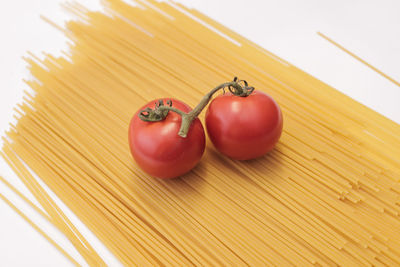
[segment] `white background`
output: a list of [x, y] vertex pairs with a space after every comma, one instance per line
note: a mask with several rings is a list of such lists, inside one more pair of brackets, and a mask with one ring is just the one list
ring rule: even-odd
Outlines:
[[[290, 0], [271, 1], [249, 0], [232, 1], [226, 0], [180, 0], [186, 5], [197, 9], [316, 77], [400, 124], [400, 88], [363, 65], [317, 35], [317, 31], [324, 33], [396, 80], [400, 82], [400, 1], [344, 0], [329, 1], [309, 0], [302, 1]], [[59, 23], [71, 17], [60, 8], [60, 0], [15, 0], [2, 3], [0, 13], [0, 135], [4, 133], [12, 119], [12, 109], [16, 103], [21, 102], [23, 89], [27, 89], [21, 79], [30, 77], [22, 58], [28, 50], [39, 56], [42, 50], [59, 56], [61, 49], [66, 49], [66, 40], [63, 35], [40, 19], [38, 15], [43, 15]], [[6, 205], [0, 199], [0, 266], [68, 266], [72, 265], [63, 256]], [[83, 263], [72, 247], [52, 226], [42, 221], [0, 183], [0, 192], [14, 201], [51, 235]], [[71, 214], [72, 219], [93, 244], [108, 264], [115, 266], [119, 263], [86, 228]], [[20, 189], [24, 190], [5, 163], [0, 160], [0, 175], [4, 176]], [[97, 0], [78, 1], [91, 9], [99, 9], [100, 5]], [[64, 207], [65, 212], [71, 213]]]

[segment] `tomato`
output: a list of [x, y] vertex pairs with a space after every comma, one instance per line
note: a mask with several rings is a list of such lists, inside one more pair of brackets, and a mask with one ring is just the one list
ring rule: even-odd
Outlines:
[[[130, 149], [133, 157], [137, 163], [144, 171], [152, 176], [165, 179], [181, 176], [191, 170], [199, 161], [205, 149], [205, 135], [203, 126], [198, 118], [193, 120], [186, 138], [177, 135], [181, 125], [181, 116], [174, 112], [170, 111], [164, 120], [153, 122], [144, 121], [139, 118], [138, 114], [147, 107], [154, 108], [159, 99], [150, 102], [141, 108], [133, 117], [130, 123], [129, 130], [129, 139]], [[188, 105], [176, 99], [172, 99], [172, 106], [184, 112], [188, 112], [192, 110]], [[166, 101], [171, 99], [160, 99]]]
[[257, 90], [246, 97], [236, 96], [230, 93], [223, 94], [212, 100], [208, 107], [206, 115], [206, 126], [209, 137], [216, 148], [222, 153], [231, 158], [241, 160], [247, 160], [259, 157], [265, 154], [274, 148], [280, 137], [282, 130], [283, 121], [281, 111], [277, 103], [269, 95]]

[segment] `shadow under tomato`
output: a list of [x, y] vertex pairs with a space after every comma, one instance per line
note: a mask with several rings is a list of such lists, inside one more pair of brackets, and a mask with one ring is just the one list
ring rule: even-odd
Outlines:
[[[269, 194], [269, 186], [265, 187], [263, 184], [273, 184], [277, 187], [282, 181], [276, 173], [281, 168], [278, 155], [280, 151], [274, 151], [260, 158], [246, 161], [241, 161], [233, 160], [221, 154], [213, 147], [209, 144], [202, 159], [196, 167], [186, 174], [178, 178], [165, 180], [149, 177], [143, 177], [139, 179], [143, 180], [146, 179], [145, 183], [136, 183], [137, 187], [132, 189], [132, 193], [138, 198], [149, 214], [157, 214], [157, 216], [165, 216], [166, 219], [177, 226], [181, 225], [185, 219], [182, 218], [182, 213], [188, 213], [197, 218], [196, 216], [210, 211], [210, 206], [218, 206], [222, 204], [211, 201], [221, 199], [235, 202], [236, 200], [231, 198], [230, 192], [235, 191], [240, 187], [259, 195], [265, 194]], [[155, 195], [151, 196], [140, 191], [149, 191], [150, 187], [157, 191]], [[256, 208], [267, 209], [268, 207], [258, 203]], [[256, 205], [250, 201], [247, 205]], [[235, 183], [229, 184], [233, 179]], [[148, 225], [153, 224], [149, 220]], [[213, 212], [218, 212], [216, 208]], [[218, 213], [213, 215], [218, 217]]]
[[259, 178], [264, 179], [268, 178], [269, 180], [274, 179], [277, 177], [282, 167], [281, 163], [282, 159], [279, 155], [280, 152], [276, 149], [274, 149], [265, 155], [261, 157], [255, 159], [247, 160], [235, 160], [223, 155], [217, 151], [213, 146], [209, 151], [209, 161], [212, 161], [219, 165], [222, 169], [226, 168], [225, 173], [227, 171], [236, 175], [234, 176], [246, 179], [247, 177], [249, 179], [255, 176]]
[[[179, 177], [170, 179], [159, 179], [159, 182], [169, 191], [175, 195], [179, 196], [184, 195], [193, 194], [197, 194], [200, 192], [207, 177], [206, 170], [207, 163], [201, 160], [192, 170], [185, 174]], [[153, 178], [156, 179], [158, 178]]]
[[[212, 145], [208, 145], [201, 161], [189, 172], [179, 177], [171, 179], [160, 179], [148, 176], [144, 179], [148, 179], [147, 183], [152, 184], [174, 197], [183, 198], [189, 195], [196, 196], [203, 193], [201, 191], [212, 183], [214, 179], [241, 179], [247, 182], [254, 180], [262, 180], [267, 179], [271, 182], [278, 179], [281, 167], [283, 166], [279, 163], [282, 159], [279, 155], [280, 152], [275, 149], [260, 158], [242, 161], [230, 159], [229, 157], [223, 155], [215, 149]], [[218, 178], [214, 176], [219, 174]]]

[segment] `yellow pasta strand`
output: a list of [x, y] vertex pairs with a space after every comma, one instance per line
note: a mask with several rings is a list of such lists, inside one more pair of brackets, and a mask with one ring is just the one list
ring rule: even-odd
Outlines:
[[385, 78], [393, 83], [398, 86], [400, 86], [400, 83], [391, 77], [384, 73], [380, 70], [373, 66], [369, 63], [364, 60], [347, 49], [341, 45], [334, 41], [330, 38], [324, 34], [320, 32], [317, 32], [317, 34], [326, 40], [345, 52], [368, 67]]
[[[88, 227], [124, 265], [223, 266], [298, 265], [391, 266], [400, 264], [400, 126], [339, 92], [202, 14], [178, 4], [146, 0], [140, 0], [137, 7], [118, 0], [106, 0], [107, 14], [89, 11], [78, 4], [69, 4], [65, 7], [80, 19], [67, 23], [65, 29], [55, 25], [74, 42], [64, 57], [47, 56], [43, 61], [33, 55], [26, 59], [34, 79], [26, 82], [34, 91], [25, 95], [24, 102], [17, 107], [18, 121], [7, 134], [8, 140], [4, 143], [3, 152], [14, 170], [35, 196], [54, 224], [67, 236], [90, 265], [105, 264], [100, 257], [44, 191], [24, 164], [28, 166]], [[146, 102], [159, 97], [174, 97], [194, 106], [209, 89], [235, 76], [243, 77], [259, 90], [267, 92], [278, 102], [283, 111], [284, 123], [282, 137], [274, 150], [262, 158], [244, 162], [234, 161], [219, 154], [209, 141], [201, 163], [188, 174], [173, 180], [154, 179], [141, 171], [131, 158], [127, 138], [128, 124], [133, 114]]]
[[76, 266], [81, 266], [78, 262], [61, 247], [50, 237], [47, 235], [45, 231], [40, 228], [28, 217], [21, 211], [8, 199], [3, 195], [0, 192], [0, 199], [1, 199], [9, 206], [19, 215], [26, 221], [39, 233], [46, 238], [47, 241], [49, 242], [54, 246], [69, 260]]

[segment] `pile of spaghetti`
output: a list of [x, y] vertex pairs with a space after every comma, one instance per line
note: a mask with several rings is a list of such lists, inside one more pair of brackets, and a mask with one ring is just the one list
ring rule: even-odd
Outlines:
[[[56, 58], [49, 55], [42, 61], [33, 57], [29, 59], [30, 70], [35, 79], [27, 82], [35, 93], [26, 93], [25, 100], [17, 109], [19, 120], [7, 134], [1, 154], [37, 199], [43, 210], [29, 202], [39, 212], [62, 231], [91, 266], [105, 263], [39, 184], [33, 172], [72, 210], [124, 265], [174, 265], [178, 266], [199, 265], [279, 265], [342, 265], [347, 266], [370, 265], [400, 265], [400, 126], [337, 91], [196, 11], [177, 4], [152, 1], [140, 1], [140, 6], [131, 6], [122, 1], [107, 0], [107, 14], [91, 12], [76, 4], [68, 6], [80, 19], [67, 24], [63, 30], [74, 43], [65, 57]], [[188, 174], [173, 180], [154, 179], [142, 172], [131, 158], [127, 136], [129, 121], [138, 108], [150, 100], [161, 97], [174, 97], [184, 101], [193, 107], [203, 95], [216, 85], [235, 76], [245, 77], [254, 87], [271, 95], [282, 108], [285, 123], [280, 141], [271, 153], [256, 160], [240, 162], [221, 156], [208, 140], [206, 152], [200, 164]], [[61, 251], [75, 263], [74, 259], [58, 245]]]

